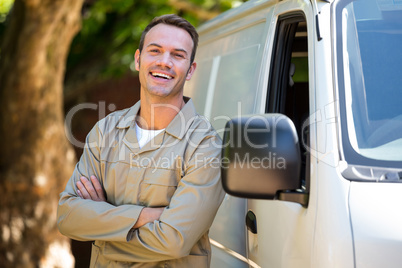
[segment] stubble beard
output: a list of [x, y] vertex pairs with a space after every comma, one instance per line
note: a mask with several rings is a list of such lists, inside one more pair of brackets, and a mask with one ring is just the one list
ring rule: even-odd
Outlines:
[[[184, 85], [186, 81], [186, 78], [190, 70], [191, 66], [192, 65], [190, 65], [183, 80], [184, 81], [179, 81], [175, 84], [171, 86], [153, 85], [152, 86], [150, 82], [148, 79], [148, 75], [150, 75], [150, 73], [147, 69], [146, 73], [143, 78], [146, 86], [146, 88], [143, 88], [141, 79], [140, 78], [140, 83], [141, 87], [145, 94], [163, 99], [164, 98], [170, 97], [183, 96]], [[141, 71], [141, 62], [139, 59], [139, 68]], [[140, 76], [141, 78], [141, 73]]]

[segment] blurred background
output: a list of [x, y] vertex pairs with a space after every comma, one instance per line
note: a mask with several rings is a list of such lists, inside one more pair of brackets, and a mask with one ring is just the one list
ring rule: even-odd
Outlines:
[[241, 5], [245, 0], [38, 0], [0, 0], [0, 207], [0, 267], [89, 267], [91, 242], [70, 241], [58, 233], [56, 225], [56, 212], [59, 195], [71, 175], [75, 165], [82, 152], [82, 144], [88, 132], [96, 122], [112, 111], [129, 107], [139, 100], [139, 83], [134, 64], [134, 56], [143, 29], [156, 16], [173, 13], [184, 17], [196, 27], [224, 11]]

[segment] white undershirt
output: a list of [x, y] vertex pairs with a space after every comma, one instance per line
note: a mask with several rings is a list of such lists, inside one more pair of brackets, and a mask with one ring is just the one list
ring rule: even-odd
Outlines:
[[164, 131], [166, 129], [156, 130], [148, 130], [140, 128], [137, 123], [135, 123], [136, 131], [137, 138], [140, 149], [141, 148], [156, 136], [160, 133]]

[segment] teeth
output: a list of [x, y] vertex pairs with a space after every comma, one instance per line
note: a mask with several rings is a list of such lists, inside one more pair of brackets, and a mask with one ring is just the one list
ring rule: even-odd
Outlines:
[[155, 76], [163, 77], [170, 80], [171, 79], [174, 77], [161, 73], [153, 72], [152, 75]]

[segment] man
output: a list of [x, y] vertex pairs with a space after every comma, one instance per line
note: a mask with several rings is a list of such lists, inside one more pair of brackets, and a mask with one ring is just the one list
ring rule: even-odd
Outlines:
[[99, 121], [88, 134], [83, 154], [59, 201], [58, 214], [58, 227], [61, 233], [73, 239], [80, 240], [95, 241], [92, 247], [91, 267], [209, 267], [211, 252], [208, 236], [208, 231], [224, 195], [220, 182], [220, 171], [219, 162], [221, 140], [205, 119], [197, 115], [191, 99], [183, 97], [183, 87], [186, 80], [190, 80], [196, 68], [194, 58], [198, 41], [198, 34], [190, 23], [175, 15], [166, 15], [154, 19], [143, 32], [139, 48], [134, 55], [141, 86], [140, 101], [128, 109], [116, 112]]

